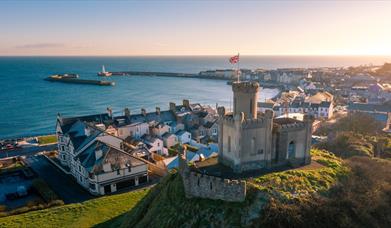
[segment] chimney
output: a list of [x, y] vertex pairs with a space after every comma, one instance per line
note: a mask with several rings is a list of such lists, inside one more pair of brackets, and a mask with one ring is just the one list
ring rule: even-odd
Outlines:
[[143, 107], [141, 110], [141, 114], [145, 117], [146, 115], [146, 111]]
[[170, 111], [174, 111], [175, 113], [176, 108], [176, 104], [172, 102], [171, 103], [170, 101], [169, 106]]
[[107, 107], [107, 112], [110, 118], [114, 117], [113, 116], [112, 113], [112, 109], [109, 107]]
[[183, 101], [183, 106], [187, 107], [188, 109], [190, 106], [189, 100], [185, 99]]
[[156, 107], [156, 114], [159, 115], [160, 115], [160, 107]]
[[124, 110], [124, 114], [127, 122], [129, 123], [131, 118], [130, 119], [131, 116], [129, 108], [125, 108]]

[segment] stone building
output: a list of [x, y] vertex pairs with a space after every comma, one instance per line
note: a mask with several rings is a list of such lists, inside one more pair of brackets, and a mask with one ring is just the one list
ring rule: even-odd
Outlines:
[[232, 87], [234, 95], [234, 108], [232, 113], [226, 113], [224, 107], [218, 107], [219, 117], [219, 162], [229, 167], [236, 173], [266, 168], [271, 168], [291, 165], [296, 166], [310, 163], [310, 153], [311, 137], [313, 117], [306, 114], [303, 121], [287, 118], [274, 119], [274, 112], [268, 109], [263, 113], [257, 111], [257, 106], [259, 87], [258, 82], [233, 82]]

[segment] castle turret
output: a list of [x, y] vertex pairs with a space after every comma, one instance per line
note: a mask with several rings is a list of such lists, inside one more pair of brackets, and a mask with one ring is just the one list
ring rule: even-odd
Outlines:
[[256, 119], [257, 117], [257, 104], [259, 88], [259, 83], [255, 82], [233, 82], [232, 87], [232, 88], [234, 95], [234, 117], [242, 112], [244, 113], [244, 118], [247, 119]]

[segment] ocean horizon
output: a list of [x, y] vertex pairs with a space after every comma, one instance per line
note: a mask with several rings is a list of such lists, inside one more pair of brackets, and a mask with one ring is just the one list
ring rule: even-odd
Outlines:
[[[102, 79], [95, 75], [104, 64], [107, 71], [150, 71], [194, 73], [205, 70], [234, 68], [228, 61], [228, 56], [151, 56], [133, 57], [123, 56], [118, 57], [106, 56], [0, 56], [0, 82], [2, 86], [0, 95], [0, 138], [9, 138], [54, 133], [57, 112], [64, 116], [78, 116], [105, 112], [107, 107], [111, 107], [116, 115], [121, 114], [126, 107], [130, 109], [132, 113], [140, 113], [141, 108], [145, 108], [149, 111], [154, 111], [157, 106], [164, 110], [168, 110], [168, 103], [172, 101], [178, 103], [187, 98], [193, 103], [198, 103], [212, 105], [223, 105], [229, 108], [232, 102], [232, 91], [225, 81], [217, 80], [190, 78], [174, 78], [137, 76], [113, 77], [106, 79], [117, 83], [112, 87], [104, 87], [89, 85], [54, 83], [42, 80], [52, 74], [75, 73], [86, 79]], [[370, 64], [379, 65], [385, 62], [391, 62], [391, 57], [377, 56], [250, 56], [243, 55], [240, 60], [240, 67], [251, 69], [261, 68], [268, 69], [294, 67], [336, 67], [366, 65]], [[271, 89], [262, 89], [260, 93], [260, 101], [277, 95], [278, 91]]]

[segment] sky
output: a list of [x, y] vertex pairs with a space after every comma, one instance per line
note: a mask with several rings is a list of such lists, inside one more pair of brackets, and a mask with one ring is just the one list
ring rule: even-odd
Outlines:
[[300, 1], [166, 1], [90, 1], [86, 0], [72, 1], [19, 1], [1, 0], [0, 5], [0, 56], [15, 55], [100, 55], [129, 56], [160, 55], [230, 55], [238, 52], [242, 55], [391, 55], [391, 1], [320, 1], [316, 2]]

